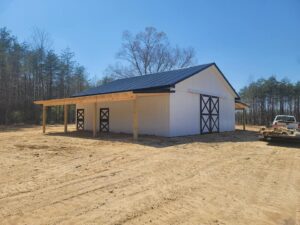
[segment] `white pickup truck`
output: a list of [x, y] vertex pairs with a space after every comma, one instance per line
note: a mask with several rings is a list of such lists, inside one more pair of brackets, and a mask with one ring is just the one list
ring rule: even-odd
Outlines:
[[299, 124], [294, 116], [286, 115], [277, 115], [274, 120], [272, 125], [274, 126], [272, 127], [286, 127], [288, 129], [300, 129]]

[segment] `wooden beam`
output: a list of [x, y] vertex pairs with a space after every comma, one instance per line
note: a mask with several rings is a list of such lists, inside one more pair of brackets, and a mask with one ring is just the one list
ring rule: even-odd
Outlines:
[[161, 96], [166, 96], [172, 94], [168, 92], [164, 93], [136, 93], [134, 94], [138, 97], [146, 97]]
[[136, 97], [133, 101], [133, 138], [136, 142], [138, 139], [138, 110], [137, 99]]
[[67, 133], [68, 117], [68, 105], [64, 105], [64, 133]]
[[246, 111], [247, 110], [243, 109], [243, 129], [245, 132], [246, 128], [246, 120], [245, 122], [246, 118]]
[[93, 118], [93, 137], [96, 137], [97, 133], [97, 103], [94, 103], [94, 107]]
[[77, 117], [77, 104], [75, 107], [75, 111], [74, 114], [75, 112], [74, 118], [75, 116], [75, 121], [76, 131], [78, 131], [78, 129], [77, 122], [78, 124]]
[[69, 98], [56, 99], [44, 100], [34, 101], [34, 104], [37, 104], [49, 106], [67, 105], [74, 104], [86, 103], [103, 102], [122, 101], [126, 101], [135, 99], [137, 96], [142, 97], [159, 96], [168, 95], [171, 93], [143, 93], [135, 94], [132, 92], [124, 92], [120, 93], [117, 93], [107, 94], [88, 96]]
[[236, 100], [235, 105], [235, 109], [237, 110], [241, 110], [249, 108], [250, 106], [245, 103], [241, 102], [237, 102]]
[[132, 100], [136, 97], [135, 96], [132, 92], [125, 92], [121, 93], [104, 94], [100, 95], [88, 96], [69, 98], [57, 99], [44, 100], [34, 101], [34, 104], [40, 104], [48, 106], [62, 105], [69, 104], [89, 103], [100, 102], [120, 101], [127, 100]]
[[42, 119], [43, 133], [47, 132], [46, 131], [46, 122], [47, 112], [47, 108], [44, 104], [43, 106], [43, 110]]

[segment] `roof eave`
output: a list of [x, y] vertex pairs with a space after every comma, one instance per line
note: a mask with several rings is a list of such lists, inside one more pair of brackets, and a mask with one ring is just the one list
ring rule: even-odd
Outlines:
[[148, 88], [136, 89], [125, 90], [112, 92], [102, 93], [91, 94], [81, 95], [72, 95], [71, 98], [82, 97], [98, 95], [102, 95], [109, 94], [118, 93], [127, 92], [129, 91], [135, 93], [167, 93], [167, 92], [171, 93], [174, 92], [169, 89], [175, 86], [173, 85], [165, 85], [163, 86], [152, 87]]

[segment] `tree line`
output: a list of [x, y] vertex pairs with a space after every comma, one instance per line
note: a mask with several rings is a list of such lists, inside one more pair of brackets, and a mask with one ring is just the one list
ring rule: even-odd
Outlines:
[[[31, 42], [19, 42], [7, 28], [0, 28], [0, 124], [23, 123], [40, 123], [41, 108], [33, 104], [33, 100], [60, 98], [68, 97], [75, 93], [95, 85], [100, 85], [119, 78], [137, 76], [195, 65], [195, 50], [191, 48], [182, 48], [171, 46], [166, 34], [152, 27], [146, 27], [145, 30], [134, 35], [127, 31], [123, 32], [123, 40], [121, 49], [116, 55], [116, 64], [107, 67], [105, 76], [100, 80], [92, 84], [88, 79], [86, 69], [74, 59], [74, 54], [68, 47], [58, 55], [53, 49], [48, 34], [40, 30], [34, 30]], [[293, 83], [286, 79], [278, 80], [274, 75], [267, 79], [260, 79], [251, 83], [240, 91], [241, 99], [250, 106], [246, 113], [246, 123], [256, 125], [269, 125], [277, 114], [284, 114], [295, 115], [300, 121], [300, 82]], [[48, 111], [48, 123], [63, 122], [63, 107], [50, 107]], [[69, 110], [69, 119], [74, 121], [74, 107]], [[238, 123], [242, 123], [242, 115], [239, 111], [236, 118]]]
[[[269, 125], [274, 120], [275, 116], [280, 114], [287, 115], [292, 115], [296, 116], [298, 122], [300, 119], [300, 81], [295, 83], [291, 82], [287, 79], [278, 80], [275, 76], [272, 76], [267, 79], [260, 79], [251, 83], [240, 91], [240, 96], [243, 101], [249, 104], [249, 108], [246, 113], [246, 120], [247, 124], [258, 125]], [[242, 121], [242, 114], [237, 112], [237, 120], [240, 124]]]
[[[34, 31], [30, 42], [19, 42], [15, 36], [6, 28], [0, 28], [0, 124], [25, 123], [39, 123], [41, 118], [41, 107], [37, 106], [33, 104], [33, 100], [60, 98], [68, 97], [87, 88], [107, 83], [116, 79], [143, 75], [191, 66], [195, 63], [195, 51], [192, 47], [186, 48], [175, 47], [170, 44], [167, 34], [152, 27], [146, 27], [143, 31], [133, 34], [128, 31], [124, 31], [121, 48], [116, 55], [116, 63], [107, 67], [105, 71], [105, 75], [102, 79], [98, 80], [89, 81], [85, 67], [76, 62], [74, 58], [74, 53], [68, 48], [58, 54], [53, 50], [49, 36], [46, 32], [37, 29]], [[63, 107], [48, 107], [47, 119], [47, 123], [59, 123], [63, 121]], [[69, 120], [74, 121], [75, 110], [74, 105], [69, 111]]]
[[[30, 43], [20, 42], [11, 33], [7, 28], [1, 28], [0, 31], [0, 124], [23, 123], [39, 123], [40, 119], [40, 107], [33, 104], [33, 100], [58, 98], [67, 97], [88, 87], [89, 85], [85, 68], [74, 60], [74, 53], [68, 48], [57, 54], [51, 47], [49, 36], [44, 32], [39, 30], [35, 30]], [[62, 107], [47, 109], [54, 112], [49, 113], [48, 121], [53, 123], [62, 121]], [[70, 116], [72, 117], [74, 109], [71, 109]]]

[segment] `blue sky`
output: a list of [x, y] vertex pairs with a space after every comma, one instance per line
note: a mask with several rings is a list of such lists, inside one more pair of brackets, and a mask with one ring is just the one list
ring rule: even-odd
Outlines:
[[67, 47], [75, 52], [76, 60], [87, 68], [90, 77], [101, 77], [106, 67], [115, 62], [115, 54], [121, 48], [122, 32], [126, 30], [137, 32], [142, 30], [147, 26], [153, 26], [162, 31], [166, 32], [172, 44], [184, 47], [192, 46], [196, 49], [198, 64], [216, 62], [237, 91], [249, 82], [259, 78], [275, 75], [279, 78], [288, 78], [292, 81], [300, 80], [300, 0], [231, 0], [225, 1], [207, 0], [203, 1], [181, 0], [153, 0], [149, 1], [143, 0], [109, 0], [105, 1], [89, 0], [0, 0], [0, 27], [6, 26], [21, 41], [28, 41], [35, 26], [48, 32], [53, 40], [53, 45], [58, 52]]

